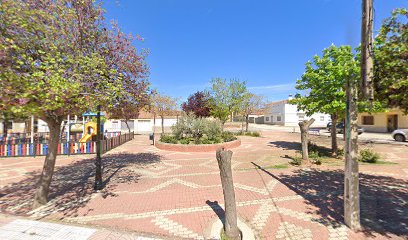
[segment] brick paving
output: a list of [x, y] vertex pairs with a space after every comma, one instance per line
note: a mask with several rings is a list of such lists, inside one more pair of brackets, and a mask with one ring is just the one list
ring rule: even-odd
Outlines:
[[[147, 136], [137, 136], [134, 140], [123, 145], [103, 156], [105, 188], [97, 193], [92, 190], [94, 175], [93, 156], [82, 156], [60, 157], [56, 160], [58, 167], [54, 176], [49, 203], [41, 208], [31, 211], [30, 207], [32, 195], [44, 158], [14, 158], [0, 159], [0, 206], [3, 213], [50, 221], [55, 221], [107, 228], [113, 231], [127, 231], [150, 234], [164, 238], [179, 239], [205, 239], [212, 223], [219, 218], [223, 218], [223, 198], [218, 168], [214, 152], [194, 153], [163, 151], [151, 146]], [[343, 167], [341, 163], [306, 168], [292, 167], [277, 170], [274, 165], [287, 164], [299, 148], [299, 134], [276, 131], [262, 131], [263, 138], [241, 137], [241, 146], [233, 150], [233, 166], [238, 215], [254, 232], [258, 239], [408, 239], [408, 183], [408, 147], [403, 145], [374, 144], [361, 147], [371, 147], [381, 153], [382, 159], [396, 164], [360, 165], [361, 212], [364, 230], [357, 233], [350, 231], [342, 222]], [[312, 136], [312, 140], [322, 145], [330, 146], [330, 139], [325, 136]], [[92, 239], [116, 239], [113, 235], [109, 238], [101, 235]]]

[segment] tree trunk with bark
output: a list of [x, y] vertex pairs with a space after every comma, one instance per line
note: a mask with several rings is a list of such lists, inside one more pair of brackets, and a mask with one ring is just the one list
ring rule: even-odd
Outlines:
[[237, 224], [237, 216], [235, 195], [233, 182], [231, 165], [232, 151], [225, 151], [222, 147], [216, 151], [216, 156], [219, 168], [224, 197], [225, 207], [225, 214], [224, 231], [229, 240], [237, 240], [241, 239], [239, 230]]
[[60, 139], [60, 127], [63, 119], [46, 118], [42, 120], [44, 120], [48, 125], [50, 131], [50, 135], [48, 145], [48, 152], [45, 159], [42, 171], [37, 187], [34, 198], [33, 209], [40, 207], [48, 202], [48, 196], [51, 182], [54, 172], [59, 141]]
[[299, 122], [299, 125], [301, 133], [301, 137], [302, 153], [302, 157], [303, 161], [306, 161], [309, 165], [308, 150], [308, 133], [310, 126], [310, 125], [316, 120], [312, 118], [310, 120], [306, 120]]
[[128, 119], [126, 119], [124, 120], [126, 125], [128, 129], [128, 133], [131, 133], [131, 130], [128, 124]]
[[246, 120], [246, 126], [245, 131], [248, 132], [249, 124], [249, 115], [248, 114], [245, 116]]
[[164, 133], [164, 117], [162, 114], [161, 119], [161, 124], [162, 132], [162, 136]]
[[156, 142], [155, 138], [156, 128], [155, 129], [156, 121], [156, 115], [154, 112], [153, 117], [154, 117], [153, 120], [153, 145], [155, 145], [155, 140]]
[[331, 117], [332, 121], [331, 130], [331, 153], [333, 157], [336, 157], [337, 155], [338, 150], [337, 137], [337, 133], [336, 129], [337, 121], [338, 119], [337, 114], [332, 114]]
[[357, 117], [358, 113], [357, 104], [357, 95], [355, 79], [348, 79], [346, 89], [347, 102], [346, 103], [346, 112], [345, 133], [346, 137], [345, 146], [345, 159], [344, 182], [344, 221], [349, 228], [356, 231], [361, 229], [360, 220], [360, 207], [359, 184], [358, 150], [358, 146]]

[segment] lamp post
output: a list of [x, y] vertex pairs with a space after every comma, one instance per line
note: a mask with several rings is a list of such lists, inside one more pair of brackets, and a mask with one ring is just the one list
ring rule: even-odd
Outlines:
[[102, 169], [101, 150], [101, 123], [100, 119], [101, 105], [98, 105], [97, 108], [97, 131], [96, 138], [97, 136], [96, 151], [96, 159], [95, 164], [96, 168], [95, 179], [94, 189], [97, 190], [101, 190], [102, 188], [103, 183], [102, 180]]

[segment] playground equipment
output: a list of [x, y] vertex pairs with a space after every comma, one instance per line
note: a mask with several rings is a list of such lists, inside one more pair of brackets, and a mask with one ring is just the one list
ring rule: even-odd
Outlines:
[[87, 142], [92, 140], [92, 137], [96, 136], [97, 130], [97, 124], [94, 122], [89, 122], [85, 124], [85, 132], [81, 139], [80, 140], [81, 143]]

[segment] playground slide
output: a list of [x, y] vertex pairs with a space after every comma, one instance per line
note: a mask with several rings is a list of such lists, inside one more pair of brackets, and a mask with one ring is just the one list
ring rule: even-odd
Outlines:
[[91, 134], [85, 134], [80, 140], [80, 142], [87, 142], [91, 140], [93, 136], [97, 135], [93, 133]]
[[85, 124], [85, 132], [84, 136], [80, 139], [80, 142], [84, 143], [92, 140], [92, 137], [96, 135], [96, 123], [92, 122], [89, 122]]

